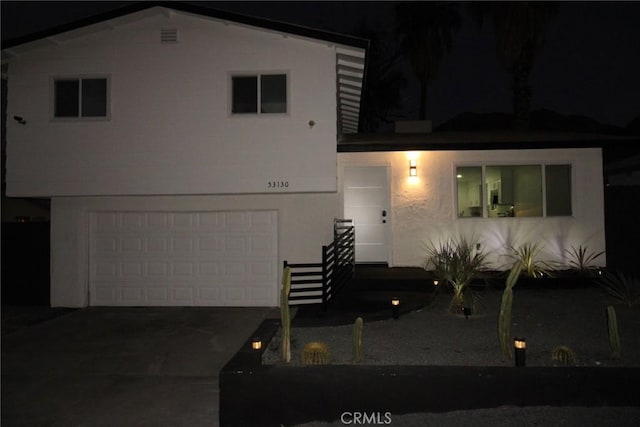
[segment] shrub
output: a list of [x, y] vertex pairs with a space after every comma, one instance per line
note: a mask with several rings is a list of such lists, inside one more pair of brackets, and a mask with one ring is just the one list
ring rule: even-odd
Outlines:
[[595, 268], [592, 264], [599, 257], [605, 253], [604, 251], [596, 252], [598, 253], [589, 252], [587, 246], [580, 245], [578, 248], [571, 246], [571, 249], [566, 249], [565, 252], [568, 258], [568, 264], [570, 268], [583, 272], [585, 272]]
[[477, 242], [473, 235], [469, 238], [462, 236], [456, 239], [451, 238], [442, 243], [438, 246], [430, 245], [424, 267], [427, 270], [432, 270], [435, 276], [439, 279], [447, 282], [454, 292], [451, 307], [452, 312], [461, 312], [464, 304], [464, 293], [471, 282], [479, 273], [487, 268], [486, 254], [481, 251], [476, 249]]
[[607, 294], [615, 300], [615, 302], [631, 307], [640, 302], [640, 281], [637, 276], [620, 272], [613, 272], [603, 271], [600, 277], [599, 283]]
[[517, 248], [513, 247], [510, 247], [511, 252], [510, 257], [517, 263], [521, 265], [523, 274], [528, 277], [535, 278], [540, 278], [545, 276], [550, 276], [553, 268], [549, 262], [537, 260], [537, 258], [542, 248], [539, 243], [526, 243]]

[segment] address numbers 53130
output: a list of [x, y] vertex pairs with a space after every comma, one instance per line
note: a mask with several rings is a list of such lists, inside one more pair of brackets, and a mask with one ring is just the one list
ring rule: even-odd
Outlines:
[[287, 188], [289, 187], [289, 183], [288, 181], [284, 181], [280, 180], [282, 181], [268, 181], [267, 184], [267, 188], [270, 189], [278, 189]]

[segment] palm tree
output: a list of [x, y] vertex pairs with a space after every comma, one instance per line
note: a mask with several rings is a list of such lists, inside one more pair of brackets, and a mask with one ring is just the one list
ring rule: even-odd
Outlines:
[[453, 32], [458, 30], [461, 24], [461, 20], [457, 3], [442, 1], [430, 2], [400, 2], [395, 6], [396, 18], [395, 33], [399, 36], [400, 50], [407, 55], [413, 70], [420, 83], [420, 119], [427, 119], [427, 97], [429, 83], [436, 78], [441, 63], [445, 55], [451, 51], [453, 40]]
[[549, 19], [557, 13], [559, 3], [551, 2], [523, 1], [525, 2], [470, 2], [471, 11], [481, 27], [484, 17], [489, 17], [493, 24], [496, 40], [497, 56], [504, 67], [512, 76], [512, 97], [515, 120], [516, 129], [525, 129], [529, 127], [529, 115], [531, 103], [531, 87], [529, 83], [529, 77], [536, 59], [541, 52], [545, 42], [545, 28]]
[[398, 53], [392, 39], [378, 22], [372, 25], [362, 20], [355, 29], [353, 34], [369, 40], [370, 44], [367, 54], [366, 77], [365, 81], [366, 87], [363, 93], [363, 100], [361, 104], [361, 127], [364, 132], [374, 132], [384, 124], [390, 124], [398, 117], [396, 112], [401, 108], [400, 96], [402, 91], [406, 86], [406, 79], [397, 65]]

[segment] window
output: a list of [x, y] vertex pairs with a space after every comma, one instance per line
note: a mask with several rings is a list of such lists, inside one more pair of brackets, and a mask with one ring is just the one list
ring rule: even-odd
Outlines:
[[571, 165], [545, 165], [546, 188], [547, 216], [572, 216], [572, 207], [571, 202], [572, 198], [571, 187]]
[[260, 74], [262, 75], [240, 76], [232, 76], [232, 114], [258, 114], [287, 113], [287, 78], [286, 74]]
[[462, 166], [456, 168], [457, 210], [458, 217], [523, 217], [572, 216], [571, 165], [508, 165]]
[[488, 217], [538, 217], [542, 216], [542, 178], [540, 165], [519, 165], [517, 166], [486, 166], [486, 174]]
[[459, 217], [482, 217], [482, 167], [459, 167], [457, 170], [457, 184], [458, 214]]
[[107, 78], [63, 78], [54, 80], [54, 118], [105, 118], [108, 114], [108, 85]]

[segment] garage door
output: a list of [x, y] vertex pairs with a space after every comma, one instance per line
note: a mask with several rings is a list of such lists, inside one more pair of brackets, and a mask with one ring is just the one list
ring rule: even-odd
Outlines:
[[276, 306], [278, 293], [277, 230], [277, 211], [227, 211], [223, 212], [100, 212], [91, 214], [90, 231], [90, 304], [96, 306]]

